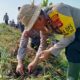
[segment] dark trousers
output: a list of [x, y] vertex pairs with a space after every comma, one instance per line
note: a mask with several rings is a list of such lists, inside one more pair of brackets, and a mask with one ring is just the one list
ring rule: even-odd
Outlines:
[[75, 39], [72, 43], [67, 46], [65, 52], [67, 59], [69, 63], [68, 72], [67, 76], [67, 80], [78, 80], [79, 76], [80, 68], [80, 29], [79, 27], [76, 31], [75, 35]]
[[8, 20], [5, 20], [5, 24], [9, 25], [8, 24]]
[[66, 55], [67, 58], [69, 62], [78, 63], [80, 63], [80, 29], [79, 27], [76, 31], [75, 36], [75, 38], [73, 42], [67, 46], [65, 51]]
[[37, 51], [40, 44], [40, 37], [34, 37], [36, 38], [32, 38], [31, 47], [32, 47]]

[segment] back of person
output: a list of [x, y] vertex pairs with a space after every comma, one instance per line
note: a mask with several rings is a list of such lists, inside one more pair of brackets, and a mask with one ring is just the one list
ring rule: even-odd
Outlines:
[[76, 28], [80, 27], [80, 9], [78, 8], [73, 7], [68, 5], [65, 5], [70, 8], [71, 15], [73, 19], [74, 23], [76, 27]]
[[63, 14], [63, 15], [70, 16], [73, 18], [74, 23], [76, 27], [80, 26], [80, 21], [79, 23], [80, 19], [80, 9], [78, 8], [76, 8], [72, 6], [62, 3], [60, 3], [57, 7], [59, 8], [57, 8], [59, 12]]
[[4, 16], [4, 20], [8, 20], [8, 17], [7, 12]]
[[8, 23], [9, 17], [6, 12], [3, 19], [4, 20], [7, 25]]
[[62, 3], [60, 3], [55, 5], [51, 8], [53, 9], [48, 10], [47, 13], [48, 14], [53, 11], [56, 10], [58, 10], [58, 12], [66, 16], [68, 16], [72, 17], [76, 28], [78, 28], [80, 25], [80, 9], [78, 8], [76, 8], [72, 6]]

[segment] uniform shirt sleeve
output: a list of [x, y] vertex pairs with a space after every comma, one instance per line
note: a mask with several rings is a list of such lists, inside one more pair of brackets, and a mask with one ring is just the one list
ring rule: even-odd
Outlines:
[[18, 51], [17, 58], [18, 59], [22, 60], [24, 58], [26, 49], [28, 42], [29, 36], [28, 38], [28, 33], [25, 29], [24, 32], [22, 34], [19, 47]]
[[73, 35], [69, 37], [63, 37], [58, 43], [54, 44], [54, 46], [50, 48], [51, 53], [55, 56], [57, 56], [63, 48], [67, 47], [75, 38], [75, 35]]
[[39, 55], [41, 51], [46, 49], [47, 45], [47, 42], [46, 41], [48, 37], [46, 33], [45, 35], [41, 30], [40, 32], [40, 46], [39, 47], [36, 55]]
[[[64, 37], [57, 43], [52, 47], [50, 49], [51, 53], [56, 56], [60, 53], [61, 50], [69, 45], [75, 38], [75, 34], [71, 35], [73, 36], [68, 37]], [[54, 9], [54, 6], [52, 10], [54, 11], [56, 9], [57, 10], [62, 14], [66, 16], [72, 16], [71, 13], [69, 6], [65, 4], [62, 3], [58, 4]]]

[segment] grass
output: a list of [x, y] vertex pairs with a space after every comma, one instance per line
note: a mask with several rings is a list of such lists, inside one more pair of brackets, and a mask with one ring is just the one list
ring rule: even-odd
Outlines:
[[[17, 56], [13, 55], [17, 46], [19, 43], [20, 38], [21, 34], [19, 30], [15, 28], [13, 28], [4, 24], [0, 24], [0, 80], [21, 80], [21, 77], [16, 78], [13, 76], [7, 76], [7, 73], [11, 71], [15, 70], [17, 63], [16, 57]], [[27, 74], [27, 71], [26, 71], [25, 72], [25, 80], [65, 80], [66, 76], [66, 74], [67, 62], [64, 54], [64, 50], [60, 53], [62, 54], [58, 57], [56, 58], [55, 59], [52, 55], [51, 58], [48, 58], [50, 59], [44, 62], [42, 62], [37, 66], [39, 66], [37, 70], [36, 70], [38, 74], [36, 77], [33, 73], [32, 75]], [[33, 56], [31, 56], [27, 55], [25, 58], [24, 63], [25, 67], [24, 65], [25, 69], [26, 70], [27, 67], [27, 66], [31, 60]], [[63, 36], [59, 35], [61, 36], [56, 36], [57, 39], [59, 39]], [[12, 74], [14, 75], [13, 72]]]
[[11, 47], [15, 46], [19, 39], [21, 34], [20, 35], [20, 31], [16, 29], [9, 26], [7, 26], [4, 24], [0, 24], [0, 46], [7, 48], [9, 51], [10, 47]]

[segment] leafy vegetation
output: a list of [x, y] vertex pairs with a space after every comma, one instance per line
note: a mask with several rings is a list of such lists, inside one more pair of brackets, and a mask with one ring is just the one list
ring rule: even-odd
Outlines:
[[48, 4], [48, 0], [43, 0], [41, 4], [43, 6], [41, 7], [46, 7]]

